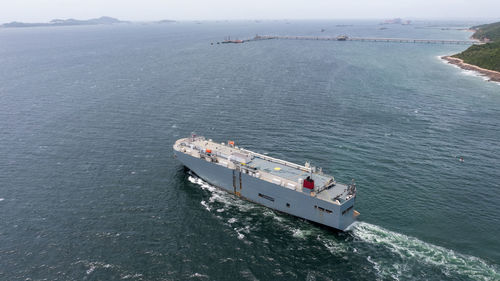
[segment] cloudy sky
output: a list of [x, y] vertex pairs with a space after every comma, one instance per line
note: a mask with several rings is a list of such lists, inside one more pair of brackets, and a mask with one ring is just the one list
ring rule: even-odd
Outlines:
[[47, 21], [54, 18], [77, 18], [81, 19], [97, 17], [105, 15], [127, 20], [141, 21], [167, 19], [182, 20], [246, 19], [380, 19], [398, 17], [428, 19], [500, 19], [500, 0], [0, 0], [0, 22], [19, 21]]

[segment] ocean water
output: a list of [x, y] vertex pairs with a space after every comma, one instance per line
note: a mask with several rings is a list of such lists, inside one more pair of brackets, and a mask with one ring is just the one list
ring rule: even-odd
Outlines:
[[[235, 45], [210, 45], [229, 35], [244, 38], [259, 34], [382, 36], [389, 37], [467, 39], [471, 33], [423, 26], [466, 27], [472, 23], [419, 23], [409, 26], [390, 25], [383, 31], [375, 21], [254, 21], [221, 22], [41, 28], [0, 29], [0, 280], [500, 280], [500, 153], [500, 86], [442, 62], [438, 56], [459, 52], [467, 46], [448, 45], [269, 40]], [[356, 207], [362, 216], [349, 232], [339, 233], [239, 199], [221, 191], [193, 175], [172, 157], [172, 142], [193, 132], [220, 141], [233, 140], [242, 147], [298, 163], [310, 161], [343, 183], [355, 178], [359, 189]]]

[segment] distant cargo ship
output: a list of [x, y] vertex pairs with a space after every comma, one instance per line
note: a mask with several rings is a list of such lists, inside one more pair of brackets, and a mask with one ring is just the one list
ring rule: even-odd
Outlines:
[[206, 181], [240, 197], [276, 210], [302, 218], [343, 231], [353, 224], [360, 213], [354, 210], [356, 196], [356, 187], [354, 183], [347, 185], [335, 182], [334, 177], [323, 174], [322, 170], [314, 168], [308, 162], [303, 166], [257, 153], [235, 146], [234, 142], [218, 143], [200, 136], [193, 136], [177, 140], [173, 146], [174, 156], [193, 172]]
[[230, 37], [226, 37], [228, 38], [224, 38], [226, 39], [220, 43], [226, 44], [229, 43], [233, 43], [237, 44], [240, 43], [244, 43], [244, 40], [236, 39], [231, 39]]
[[380, 24], [396, 24], [407, 25], [411, 24], [411, 21], [409, 20], [404, 20], [400, 18], [396, 18], [392, 19], [385, 20]]
[[225, 41], [220, 42], [224, 44], [229, 43], [237, 43], [235, 44], [240, 43], [244, 43], [244, 41], [242, 40], [223, 40]]

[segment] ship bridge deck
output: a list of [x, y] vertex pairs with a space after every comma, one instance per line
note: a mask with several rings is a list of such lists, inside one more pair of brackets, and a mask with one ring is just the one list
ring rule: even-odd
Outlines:
[[222, 143], [217, 143], [202, 137], [179, 139], [174, 146], [174, 149], [187, 153], [194, 157], [202, 157], [207, 159], [211, 159], [219, 165], [225, 165], [227, 168], [244, 170], [250, 174], [263, 180], [277, 184], [287, 188], [302, 192], [301, 180], [311, 176], [315, 183], [315, 188], [311, 195], [323, 200], [340, 204], [354, 196], [348, 192], [348, 186], [344, 184], [336, 183], [333, 177], [324, 174], [320, 172], [314, 172], [312, 167], [300, 165], [279, 159], [274, 158], [247, 150]]

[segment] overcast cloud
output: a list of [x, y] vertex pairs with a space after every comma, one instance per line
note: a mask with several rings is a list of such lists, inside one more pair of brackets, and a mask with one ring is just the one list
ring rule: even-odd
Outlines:
[[92, 0], [0, 0], [0, 22], [20, 21], [35, 22], [45, 22], [55, 18], [70, 18], [87, 19], [106, 15], [125, 20], [142, 21], [166, 19], [183, 20], [249, 19], [378, 19], [398, 17], [428, 19], [500, 19], [500, 0], [329, 0], [249, 0], [245, 1], [231, 0]]

